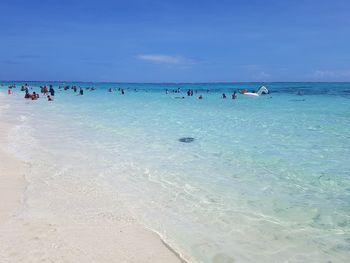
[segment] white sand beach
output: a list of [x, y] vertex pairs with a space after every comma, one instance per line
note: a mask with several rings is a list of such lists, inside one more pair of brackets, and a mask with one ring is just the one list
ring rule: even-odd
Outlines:
[[[93, 182], [86, 182], [86, 185], [74, 184], [74, 177], [70, 183], [57, 176], [52, 176], [52, 180], [48, 181], [42, 175], [56, 171], [41, 169], [41, 173], [37, 173], [32, 164], [19, 160], [7, 148], [9, 135], [15, 126], [15, 121], [9, 122], [0, 113], [0, 239], [0, 262], [141, 262], [183, 262], [178, 255], [165, 245], [158, 235], [144, 228], [128, 211], [127, 207], [106, 187], [103, 191], [97, 190]], [[6, 96], [0, 93], [2, 105], [6, 104]]]
[[[10, 220], [13, 215], [20, 207], [21, 198], [23, 193], [25, 189], [25, 181], [24, 176], [25, 164], [13, 156], [6, 152], [0, 147], [0, 201], [1, 199], [0, 208], [0, 223], [3, 224], [8, 220]], [[10, 130], [10, 125], [6, 123], [2, 122], [0, 132], [0, 145], [4, 145], [6, 142], [6, 133]]]

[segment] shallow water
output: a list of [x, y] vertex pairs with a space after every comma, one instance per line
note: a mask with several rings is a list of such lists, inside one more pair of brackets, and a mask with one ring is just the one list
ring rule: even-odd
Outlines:
[[[77, 85], [97, 87], [95, 91], [85, 91], [84, 96], [76, 96], [72, 90], [58, 91], [58, 83], [54, 83], [56, 90], [55, 101], [50, 103], [43, 99], [36, 101], [25, 101], [17, 88], [11, 99], [12, 117], [21, 119], [21, 124], [13, 135], [13, 149], [24, 158], [32, 161], [47, 160], [57, 168], [56, 174], [46, 174], [47, 177], [60, 175], [68, 180], [73, 175], [85, 180], [96, 177], [102, 183], [110, 183], [120, 198], [124, 200], [134, 214], [147, 226], [158, 232], [175, 248], [185, 255], [191, 255], [200, 262], [346, 262], [350, 255], [350, 129], [350, 83], [272, 83], [268, 85], [272, 94], [256, 98], [239, 95], [237, 100], [230, 100], [232, 91], [239, 88], [258, 88], [257, 83], [223, 84], [117, 84], [81, 83]], [[192, 98], [184, 94], [165, 94], [164, 89], [172, 90], [179, 87], [184, 91], [190, 88], [199, 90]], [[118, 91], [106, 92], [110, 88], [125, 87], [126, 95], [120, 95]], [[191, 143], [183, 143], [178, 140], [187, 137], [195, 138]], [[221, 99], [221, 92], [226, 92], [229, 97], [225, 100]], [[36, 91], [41, 83], [29, 83]], [[195, 98], [201, 94], [205, 97], [202, 101]], [[173, 99], [185, 95], [185, 99]]]

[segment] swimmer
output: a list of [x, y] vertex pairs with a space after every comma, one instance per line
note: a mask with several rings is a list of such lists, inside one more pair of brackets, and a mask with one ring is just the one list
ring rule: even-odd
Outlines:
[[46, 85], [45, 84], [43, 91], [44, 94], [46, 95], [48, 93], [48, 89]]
[[235, 90], [234, 93], [232, 95], [232, 99], [236, 99], [237, 97], [237, 92]]
[[53, 98], [49, 95], [47, 96], [48, 100], [49, 101], [53, 101]]
[[80, 95], [83, 95], [84, 92], [82, 88], [80, 88]]
[[197, 98], [201, 100], [202, 98], [203, 100], [203, 96], [201, 95]]
[[32, 96], [31, 97], [32, 100], [37, 100], [38, 98], [37, 94], [35, 93], [37, 92], [33, 92]]
[[224, 92], [222, 95], [223, 100], [224, 99], [226, 99], [226, 94]]
[[55, 91], [52, 86], [51, 84], [50, 87], [49, 91], [52, 97], [53, 96], [55, 95]]

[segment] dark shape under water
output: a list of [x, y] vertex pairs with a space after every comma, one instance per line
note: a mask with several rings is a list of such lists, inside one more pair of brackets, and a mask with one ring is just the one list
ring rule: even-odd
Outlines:
[[302, 101], [306, 101], [306, 99], [292, 99], [289, 101], [293, 101], [297, 102]]
[[179, 139], [180, 142], [189, 143], [194, 141], [195, 139], [191, 137], [184, 137]]

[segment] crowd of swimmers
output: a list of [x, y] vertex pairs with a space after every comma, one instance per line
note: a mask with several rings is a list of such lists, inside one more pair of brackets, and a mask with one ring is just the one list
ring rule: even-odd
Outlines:
[[[46, 86], [48, 85], [43, 85], [45, 86], [40, 86], [40, 92], [42, 96], [47, 98], [48, 101], [53, 101], [53, 99], [55, 95], [55, 91], [52, 85]], [[34, 91], [31, 93], [29, 92], [29, 88], [28, 84], [26, 84], [21, 86], [21, 91], [25, 92], [24, 99], [36, 100], [40, 98], [40, 95]], [[12, 88], [14, 87], [16, 86], [12, 86]]]
[[[56, 91], [55, 90], [53, 86], [54, 85], [43, 85], [45, 86], [40, 86], [40, 92], [42, 96], [47, 98], [48, 101], [53, 101], [55, 96]], [[20, 90], [25, 93], [24, 98], [27, 99], [36, 100], [40, 98], [40, 95], [34, 91], [31, 94], [30, 90], [32, 89], [27, 83], [23, 85], [22, 85]], [[67, 90], [71, 89], [75, 92], [77, 92], [78, 91], [78, 87], [76, 86], [59, 86], [58, 89], [60, 90], [62, 89]], [[8, 88], [8, 94], [11, 95], [12, 93], [12, 89], [16, 88], [16, 85], [9, 85]], [[79, 87], [79, 91], [79, 95], [83, 95], [85, 93], [84, 92], [83, 88]], [[94, 88], [85, 88], [92, 91], [96, 89]]]
[[[182, 92], [180, 88], [172, 90], [166, 89], [165, 92], [167, 94], [173, 93], [175, 94], [182, 93]], [[187, 96], [190, 97], [194, 95], [194, 93], [198, 94], [198, 90], [188, 89], [186, 92]], [[231, 96], [232, 100], [237, 99], [237, 91], [234, 91]], [[176, 96], [175, 99], [185, 99], [185, 96]], [[226, 99], [227, 97], [226, 93], [222, 93], [222, 99]], [[202, 100], [203, 99], [203, 95], [199, 95], [198, 98], [198, 99]], [[209, 93], [209, 89], [205, 90], [206, 93]]]
[[[121, 95], [124, 95], [125, 93], [125, 89], [124, 88], [112, 89], [114, 88], [110, 88], [109, 87], [108, 92], [112, 93], [110, 92], [116, 91], [120, 92]], [[138, 91], [136, 89], [133, 91]]]
[[[79, 87], [76, 86], [76, 85], [71, 86], [68, 85], [64, 86], [60, 86], [57, 88], [61, 90], [62, 88], [65, 92], [66, 91], [70, 89], [74, 91], [74, 93], [77, 93], [78, 89], [79, 88], [79, 95], [84, 95], [84, 91], [83, 88]], [[96, 89], [92, 87], [93, 88], [88, 87], [90, 88], [85, 88], [89, 90], [90, 89], [92, 91]]]
[[[174, 89], [165, 89], [165, 94], [172, 94], [177, 95], [173, 98], [178, 99], [185, 99], [184, 93], [189, 97], [195, 96], [193, 94], [204, 93], [208, 93], [211, 91], [208, 89], [204, 90], [200, 90], [188, 89], [184, 92], [179, 88]], [[84, 89], [88, 91], [93, 91], [96, 89], [93, 87], [87, 87], [83, 88], [75, 85], [69, 86], [71, 85], [67, 85], [61, 86], [60, 84], [57, 89], [66, 91], [69, 90], [73, 90], [74, 93], [78, 93], [78, 95], [84, 95]], [[46, 97], [48, 101], [53, 101], [55, 94], [55, 90], [53, 85], [43, 85], [45, 86], [40, 86], [40, 90], [41, 96]], [[21, 85], [21, 91], [25, 92], [24, 98], [27, 99], [36, 100], [40, 97], [38, 93], [34, 92], [30, 93], [29, 88], [28, 84]], [[247, 89], [243, 89], [238, 91], [234, 91], [231, 95], [231, 99], [233, 100], [237, 99], [238, 92], [242, 94], [249, 91]], [[125, 88], [108, 88], [108, 92], [112, 92], [116, 91], [123, 95], [125, 94]], [[12, 94], [12, 89], [17, 87], [15, 85], [8, 85], [8, 95]], [[221, 94], [222, 99], [227, 99], [226, 92]], [[204, 98], [202, 94], [199, 94], [198, 99], [201, 100]], [[138, 92], [138, 89], [134, 89], [135, 92]], [[256, 91], [251, 91], [254, 92]]]

